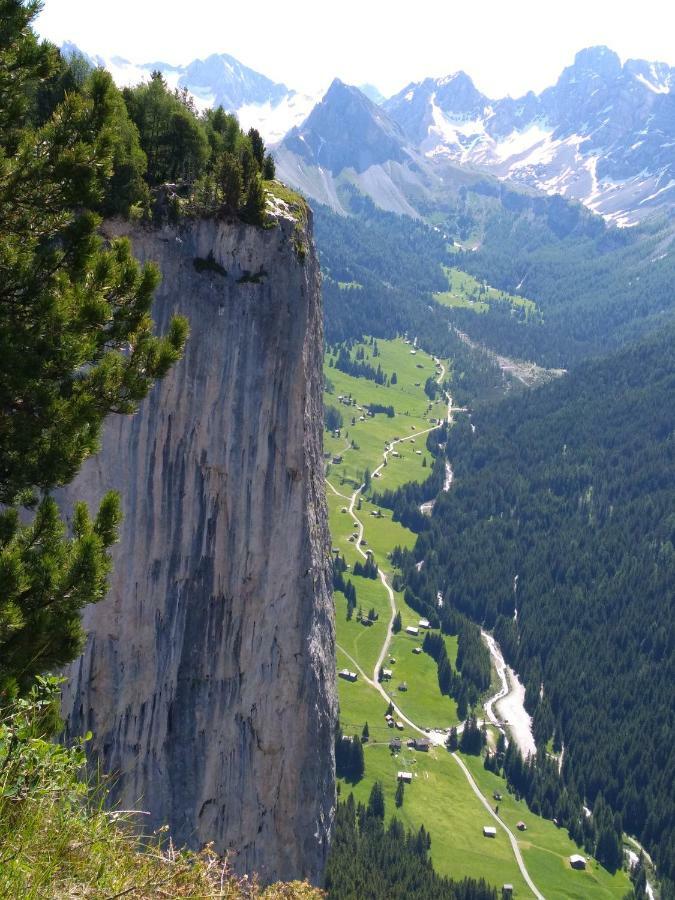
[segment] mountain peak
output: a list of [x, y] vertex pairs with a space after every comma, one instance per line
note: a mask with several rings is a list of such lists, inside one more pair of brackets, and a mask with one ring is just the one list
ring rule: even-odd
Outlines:
[[607, 78], [615, 78], [621, 73], [621, 62], [618, 54], [606, 46], [599, 45], [580, 50], [576, 55], [571, 69], [579, 71], [584, 74], [597, 75]]
[[377, 106], [356, 87], [347, 84], [335, 78], [320, 103], [316, 105], [304, 123], [291, 131], [283, 142], [285, 147], [311, 164], [328, 169], [335, 176], [346, 168], [352, 168], [359, 173], [374, 165], [392, 160], [402, 162], [405, 158], [405, 140], [402, 130], [381, 108]]
[[464, 70], [457, 70], [457, 71], [441, 78], [436, 81], [436, 84], [441, 87], [451, 84], [455, 87], [476, 89], [474, 83], [470, 76]]

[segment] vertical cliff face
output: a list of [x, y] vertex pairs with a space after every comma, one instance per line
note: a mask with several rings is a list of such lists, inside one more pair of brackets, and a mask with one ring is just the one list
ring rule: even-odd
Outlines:
[[[321, 876], [334, 807], [333, 731], [336, 715], [333, 618], [328, 566], [330, 549], [322, 481], [322, 323], [318, 264], [307, 229], [299, 233], [293, 220], [281, 215], [274, 229], [198, 220], [179, 229], [148, 230], [119, 225], [111, 230], [130, 235], [137, 257], [158, 262], [163, 278], [152, 314], [162, 328], [176, 311], [190, 318], [191, 335], [184, 358], [134, 415], [108, 421], [100, 454], [88, 461], [67, 495], [95, 503], [107, 488], [121, 491], [124, 517], [108, 598], [86, 611], [87, 646], [82, 657], [71, 667], [64, 705], [71, 735], [93, 730], [92, 754], [100, 758], [105, 770], [118, 774], [113, 801], [149, 812], [148, 827], [169, 823], [175, 842], [196, 846], [212, 840], [218, 850], [234, 850], [233, 863], [239, 871], [257, 871], [263, 879]], [[306, 257], [298, 254], [299, 241], [307, 244]]]

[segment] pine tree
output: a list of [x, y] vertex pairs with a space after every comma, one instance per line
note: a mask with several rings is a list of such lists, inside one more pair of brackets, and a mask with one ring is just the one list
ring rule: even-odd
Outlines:
[[257, 129], [251, 128], [248, 132], [248, 137], [250, 141], [252, 152], [260, 170], [262, 170], [265, 162], [265, 146], [262, 138]]
[[403, 805], [404, 797], [404, 784], [403, 780], [399, 778], [395, 794], [395, 804], [398, 809]]
[[266, 204], [265, 191], [261, 180], [256, 174], [250, 180], [246, 195], [246, 199], [243, 207], [240, 212], [241, 217], [246, 223], [259, 225], [263, 224], [265, 219], [265, 210]]
[[446, 747], [450, 752], [454, 752], [458, 749], [459, 745], [457, 728], [453, 726], [450, 731], [450, 732], [446, 741]]
[[351, 742], [350, 780], [355, 783], [362, 779], [365, 772], [365, 763], [363, 747], [361, 742], [355, 735]]
[[395, 634], [400, 632], [402, 627], [401, 612], [397, 611], [392, 622], [392, 632]]
[[361, 739], [363, 743], [364, 743], [368, 742], [369, 738], [369, 731], [368, 722], [366, 721], [363, 727], [362, 732]]
[[371, 790], [367, 806], [367, 816], [384, 820], [385, 808], [384, 796], [381, 782], [375, 781]]
[[[97, 233], [100, 220], [95, 213], [105, 198], [114, 164], [115, 126], [119, 112], [111, 79], [95, 73], [82, 92], [68, 93], [48, 121], [29, 128], [29, 99], [54, 66], [54, 50], [40, 46], [29, 26], [40, 4], [0, 0], [3, 37], [0, 46], [0, 504], [0, 697], [4, 700], [29, 688], [36, 674], [71, 661], [81, 648], [80, 609], [104, 596], [109, 565], [108, 550], [116, 538], [119, 515], [118, 498], [108, 494], [92, 519], [82, 504], [75, 507], [70, 537], [49, 492], [73, 479], [83, 461], [97, 449], [102, 423], [109, 413], [132, 413], [158, 377], [162, 377], [180, 356], [188, 332], [185, 320], [173, 319], [165, 338], [154, 337], [149, 312], [159, 273], [151, 265], [140, 270], [127, 241], [115, 241], [107, 247]], [[27, 525], [22, 508], [34, 513]]]
[[263, 170], [263, 178], [266, 180], [274, 180], [276, 175], [275, 162], [273, 156], [269, 153], [264, 157]]
[[238, 158], [232, 153], [225, 152], [222, 156], [220, 166], [220, 186], [222, 193], [223, 212], [234, 216], [240, 208], [243, 190], [243, 172]]

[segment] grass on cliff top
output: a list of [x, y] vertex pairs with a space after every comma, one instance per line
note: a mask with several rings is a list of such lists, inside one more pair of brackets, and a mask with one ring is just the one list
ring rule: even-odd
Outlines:
[[[294, 246], [299, 262], [303, 262], [309, 250], [309, 237], [308, 233], [309, 209], [307, 202], [304, 197], [277, 180], [267, 180], [263, 182], [266, 193], [274, 199], [282, 201], [295, 221], [294, 238]], [[271, 223], [276, 224], [272, 218]]]
[[281, 200], [287, 204], [291, 213], [297, 222], [305, 226], [308, 220], [308, 205], [306, 199], [298, 192], [290, 188], [281, 182], [276, 180], [267, 180], [263, 182], [265, 191], [275, 198]]

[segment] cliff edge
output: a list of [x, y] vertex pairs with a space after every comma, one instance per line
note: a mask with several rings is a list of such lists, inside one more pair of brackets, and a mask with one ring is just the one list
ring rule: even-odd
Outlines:
[[337, 708], [328, 533], [322, 470], [322, 318], [319, 268], [311, 237], [311, 213], [294, 216], [283, 202], [277, 204], [275, 228], [197, 219], [175, 228], [149, 229], [120, 222], [107, 224], [110, 235], [128, 234], [137, 258], [157, 261], [163, 275], [152, 313], [161, 330], [174, 312], [189, 317], [191, 333], [185, 356], [133, 416], [108, 420], [100, 453], [88, 461], [66, 495], [95, 504], [108, 488], [121, 491], [124, 517], [107, 599], [85, 611], [87, 643], [82, 657], [71, 666], [63, 700], [69, 735], [93, 731], [90, 755], [117, 777], [110, 799], [124, 809], [144, 809], [147, 828], [168, 824], [175, 843], [196, 847], [213, 840], [216, 851], [232, 850], [235, 870], [258, 873], [262, 880], [321, 877], [335, 805], [333, 745]]

